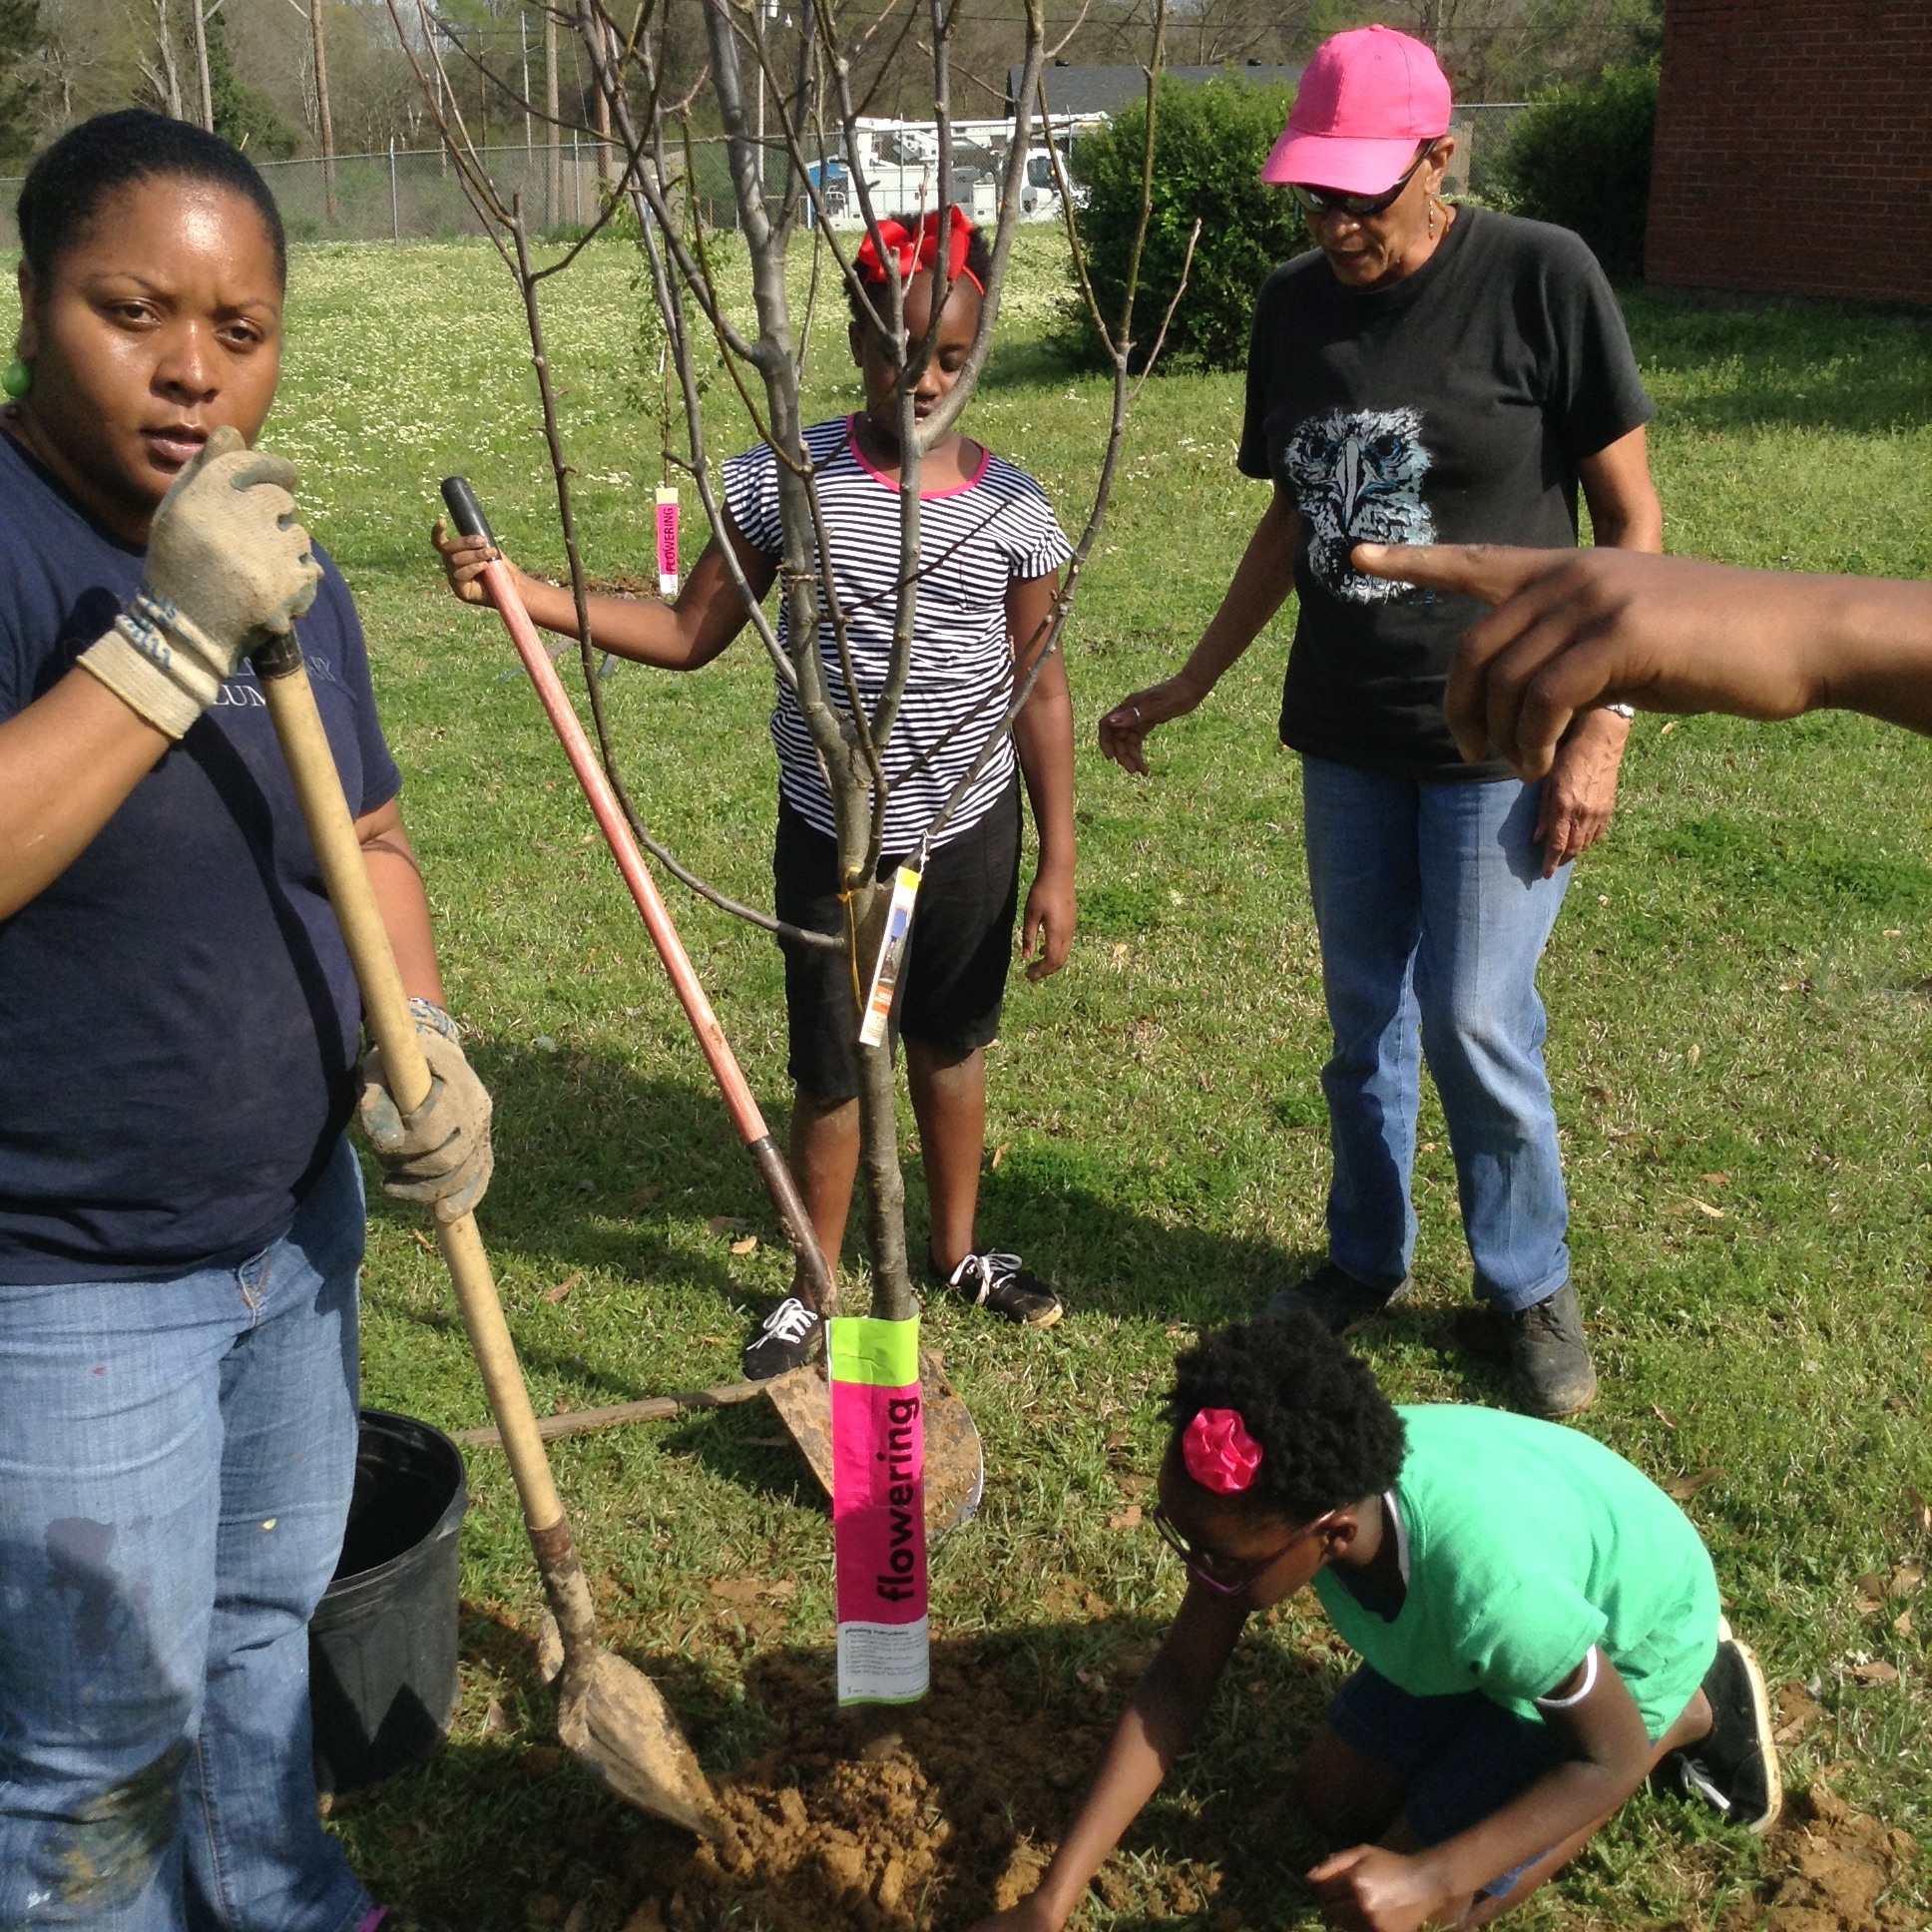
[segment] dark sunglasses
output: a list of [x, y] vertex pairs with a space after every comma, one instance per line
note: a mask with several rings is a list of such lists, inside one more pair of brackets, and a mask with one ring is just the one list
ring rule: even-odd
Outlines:
[[1324, 1528], [1335, 1516], [1332, 1511], [1305, 1526], [1275, 1551], [1263, 1558], [1249, 1560], [1236, 1566], [1227, 1566], [1209, 1552], [1200, 1551], [1186, 1541], [1175, 1526], [1164, 1505], [1157, 1505], [1152, 1514], [1153, 1525], [1168, 1548], [1181, 1560], [1190, 1576], [1220, 1596], [1234, 1596], [1247, 1589], [1292, 1550]]
[[1435, 145], [1431, 142], [1424, 146], [1403, 176], [1386, 192], [1374, 195], [1341, 192], [1299, 183], [1291, 184], [1291, 193], [1306, 215], [1318, 218], [1330, 213], [1338, 213], [1354, 219], [1366, 219], [1382, 214], [1400, 197]]

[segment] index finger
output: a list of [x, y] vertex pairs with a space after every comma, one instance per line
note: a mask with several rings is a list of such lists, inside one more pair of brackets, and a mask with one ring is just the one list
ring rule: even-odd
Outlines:
[[1371, 1847], [1358, 1845], [1333, 1853], [1305, 1873], [1306, 1881], [1311, 1884], [1321, 1884], [1349, 1870], [1360, 1861]]
[[1355, 545], [1351, 557], [1356, 569], [1367, 574], [1424, 588], [1468, 596], [1493, 606], [1506, 601], [1554, 563], [1571, 554], [1497, 545], [1384, 546], [1366, 543]]

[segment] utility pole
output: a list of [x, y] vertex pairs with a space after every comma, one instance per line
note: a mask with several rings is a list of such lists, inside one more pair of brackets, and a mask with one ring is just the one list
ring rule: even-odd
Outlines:
[[[610, 102], [602, 87], [596, 88], [595, 116], [598, 135], [597, 164], [600, 186], [607, 191], [613, 186], [616, 177], [610, 145], [612, 122]], [[606, 56], [615, 70], [621, 72], [614, 29], [606, 35]], [[598, 32], [606, 32], [600, 25]]]
[[558, 25], [553, 3], [544, 6], [545, 109], [548, 121], [548, 142], [549, 150], [547, 211], [548, 225], [553, 230], [561, 223], [562, 183], [562, 159], [560, 117], [560, 89], [558, 59]]
[[521, 89], [526, 151], [533, 145], [533, 130], [531, 105], [528, 21], [528, 12], [520, 9], [519, 16], [521, 68]]

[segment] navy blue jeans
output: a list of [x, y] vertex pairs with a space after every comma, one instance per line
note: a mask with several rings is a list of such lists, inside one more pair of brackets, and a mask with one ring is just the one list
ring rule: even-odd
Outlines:
[[1446, 1117], [1478, 1295], [1507, 1312], [1547, 1299], [1569, 1278], [1568, 1209], [1551, 1095], [1541, 1052], [1547, 1026], [1534, 975], [1570, 880], [1568, 866], [1543, 880], [1541, 846], [1532, 840], [1541, 789], [1517, 781], [1427, 784], [1304, 756], [1303, 780], [1306, 853], [1334, 1051], [1321, 1076], [1331, 1121], [1333, 1175], [1327, 1212], [1330, 1259], [1365, 1283], [1394, 1287], [1408, 1272], [1417, 1233], [1411, 1191], [1421, 1064], [1425, 1053]]
[[357, 1445], [357, 1280], [365, 1226], [360, 1171], [345, 1141], [283, 1237], [238, 1267], [206, 1269], [166, 1281], [0, 1287], [0, 1927], [85, 1926], [92, 1932], [346, 1932], [370, 1903], [319, 1820], [311, 1763], [306, 1625], [334, 1570], [346, 1519]]

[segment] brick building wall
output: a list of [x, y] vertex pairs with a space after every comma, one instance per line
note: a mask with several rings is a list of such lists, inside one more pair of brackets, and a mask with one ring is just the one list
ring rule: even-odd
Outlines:
[[1647, 244], [1647, 278], [1667, 284], [1932, 303], [1932, 0], [1667, 0], [1656, 148]]

